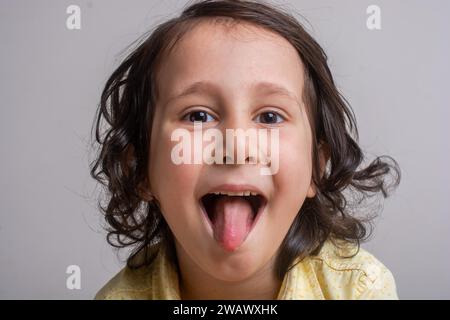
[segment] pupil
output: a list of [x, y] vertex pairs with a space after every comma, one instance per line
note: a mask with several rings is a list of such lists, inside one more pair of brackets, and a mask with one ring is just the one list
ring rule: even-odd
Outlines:
[[203, 122], [207, 120], [206, 117], [207, 117], [205, 112], [201, 111], [197, 111], [199, 112], [195, 112], [191, 113], [190, 117], [190, 121], [194, 122], [195, 121], [201, 121]]
[[275, 114], [271, 112], [268, 112], [263, 115], [263, 117], [265, 122], [273, 122], [275, 119]]

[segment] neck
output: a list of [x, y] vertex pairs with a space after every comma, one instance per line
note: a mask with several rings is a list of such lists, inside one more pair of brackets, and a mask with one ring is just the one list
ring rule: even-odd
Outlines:
[[272, 300], [276, 299], [281, 285], [274, 272], [274, 257], [260, 270], [245, 280], [232, 282], [220, 280], [203, 271], [184, 251], [177, 243], [176, 249], [180, 275], [179, 283], [180, 291], [180, 296], [182, 300], [252, 300], [256, 299], [261, 300]]

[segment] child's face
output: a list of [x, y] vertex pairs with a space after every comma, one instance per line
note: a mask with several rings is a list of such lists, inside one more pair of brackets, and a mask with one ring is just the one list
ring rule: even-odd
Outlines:
[[[162, 63], [158, 77], [159, 96], [153, 121], [149, 168], [150, 191], [159, 200], [163, 214], [174, 235], [178, 256], [218, 279], [233, 281], [245, 279], [259, 271], [272, 266], [276, 252], [304, 201], [306, 197], [315, 196], [311, 180], [312, 166], [312, 134], [306, 111], [301, 98], [304, 80], [302, 63], [294, 47], [284, 38], [249, 25], [239, 25], [235, 30], [227, 31], [223, 26], [202, 22], [202, 24], [184, 36], [175, 49]], [[186, 128], [193, 136], [194, 124], [192, 119], [203, 119], [203, 129], [216, 128], [225, 133], [225, 129], [274, 128], [279, 129], [279, 169], [275, 175], [260, 175], [261, 164], [185, 164], [177, 165], [172, 161], [171, 152], [178, 141], [171, 141], [171, 136], [175, 129]], [[245, 223], [240, 215], [247, 215], [248, 211], [242, 201], [225, 204], [220, 209], [223, 216], [211, 225], [202, 210], [201, 197], [216, 187], [224, 184], [251, 185], [259, 189], [268, 202], [250, 231], [236, 224]], [[196, 81], [208, 81], [215, 86], [177, 99], [168, 100]], [[294, 93], [295, 99], [272, 92], [265, 87], [251, 86], [261, 81], [274, 83]], [[275, 120], [267, 121], [269, 112], [277, 113]]]

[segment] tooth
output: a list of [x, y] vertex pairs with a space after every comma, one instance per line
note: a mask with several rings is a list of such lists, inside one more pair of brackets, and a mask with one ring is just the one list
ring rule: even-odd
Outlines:
[[257, 196], [258, 194], [258, 193], [250, 191], [235, 192], [231, 191], [217, 191], [219, 192], [214, 192], [214, 194], [219, 195], [236, 196], [252, 196], [250, 195]]

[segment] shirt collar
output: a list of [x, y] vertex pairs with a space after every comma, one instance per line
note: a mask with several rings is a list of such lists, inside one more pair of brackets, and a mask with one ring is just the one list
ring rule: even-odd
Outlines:
[[[287, 272], [283, 280], [277, 296], [277, 300], [290, 300], [313, 299], [325, 299], [317, 281], [317, 276], [307, 258], [301, 261], [297, 260], [294, 261], [294, 267]], [[180, 300], [179, 277], [178, 270], [169, 254], [167, 245], [161, 245], [154, 262], [154, 267], [152, 276], [151, 299], [168, 300]]]

